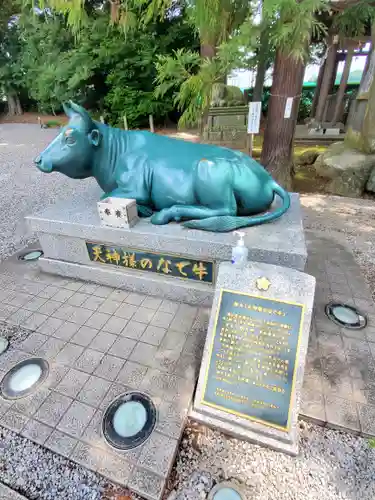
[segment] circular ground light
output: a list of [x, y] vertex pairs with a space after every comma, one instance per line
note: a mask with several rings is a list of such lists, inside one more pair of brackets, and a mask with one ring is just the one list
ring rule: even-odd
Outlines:
[[41, 250], [31, 250], [19, 256], [18, 259], [24, 261], [33, 261], [37, 260], [44, 255], [44, 252]]
[[367, 318], [354, 307], [346, 304], [338, 303], [331, 303], [326, 305], [325, 310], [327, 317], [340, 326], [350, 329], [360, 329], [364, 328], [367, 324]]
[[0, 354], [4, 353], [8, 348], [9, 345], [9, 341], [4, 337], [0, 337]]
[[237, 486], [230, 482], [224, 482], [216, 485], [210, 492], [208, 496], [208, 500], [245, 500], [243, 494]]
[[6, 374], [2, 380], [0, 389], [3, 397], [7, 399], [17, 399], [22, 398], [30, 394], [46, 380], [49, 372], [49, 366], [47, 362], [40, 358], [31, 358], [17, 364], [10, 370]]
[[149, 437], [155, 426], [156, 420], [156, 409], [154, 404], [150, 398], [144, 394], [137, 392], [129, 392], [119, 397], [112, 402], [107, 409], [103, 417], [102, 426], [103, 434], [108, 443], [112, 446], [117, 449], [125, 450], [134, 448], [140, 445]]

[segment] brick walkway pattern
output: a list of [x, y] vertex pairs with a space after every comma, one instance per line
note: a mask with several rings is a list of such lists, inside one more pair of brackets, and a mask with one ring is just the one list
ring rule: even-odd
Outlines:
[[[152, 500], [160, 498], [173, 463], [190, 404], [199, 367], [209, 316], [209, 310], [88, 283], [80, 282], [39, 273], [36, 264], [19, 262], [14, 257], [0, 265], [0, 319], [29, 329], [31, 333], [24, 341], [13, 346], [1, 356], [0, 378], [18, 362], [31, 357], [42, 357], [48, 361], [50, 372], [46, 382], [31, 395], [14, 402], [0, 398], [0, 424], [131, 489], [142, 496]], [[102, 416], [109, 403], [118, 396], [132, 390], [140, 390], [150, 395], [157, 407], [158, 421], [150, 438], [142, 445], [132, 450], [119, 452], [107, 445], [101, 434]]]
[[[317, 280], [315, 303], [314, 321], [311, 333], [305, 375], [301, 414], [321, 424], [368, 436], [375, 436], [375, 306], [368, 287], [351, 253], [345, 248], [332, 241], [307, 231], [309, 257], [306, 272], [315, 276]], [[356, 306], [361, 312], [367, 315], [368, 325], [363, 330], [352, 330], [339, 327], [325, 316], [325, 305], [331, 301], [336, 301]]]
[[[0, 378], [17, 362], [35, 356], [46, 358], [51, 366], [47, 382], [31, 396], [12, 403], [0, 398], [0, 424], [135, 491], [145, 498], [159, 500], [172, 465], [191, 400], [198, 372], [208, 324], [209, 310], [116, 289], [39, 273], [36, 263], [21, 263], [14, 257], [0, 264], [0, 319], [30, 329], [30, 335], [21, 343], [12, 346], [1, 358]], [[375, 309], [368, 289], [350, 252], [344, 248], [311, 232], [307, 232], [309, 255], [307, 271], [317, 278], [314, 319], [311, 332], [302, 399], [301, 416], [319, 423], [369, 436], [375, 436]], [[130, 390], [142, 390], [151, 396], [158, 409], [158, 423], [150, 439], [138, 448], [125, 452], [119, 452], [108, 446], [101, 435], [101, 420], [104, 410], [113, 399]], [[364, 330], [349, 330], [338, 327], [325, 316], [324, 305], [332, 299], [355, 305], [368, 316], [369, 324]]]

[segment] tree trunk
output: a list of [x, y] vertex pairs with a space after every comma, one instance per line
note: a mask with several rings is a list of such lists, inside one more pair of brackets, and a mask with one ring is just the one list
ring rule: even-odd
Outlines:
[[15, 96], [16, 106], [17, 114], [22, 116], [23, 112], [20, 100], [18, 95]]
[[375, 54], [374, 50], [375, 44], [375, 22], [372, 26], [372, 51], [366, 66], [367, 72], [363, 75], [356, 99], [352, 102], [345, 140], [346, 147], [357, 149], [365, 153], [371, 154], [375, 154]]
[[203, 43], [203, 41], [200, 46], [200, 53], [201, 57], [211, 59], [216, 55], [216, 47], [213, 45], [207, 43]]
[[[202, 58], [205, 58], [212, 59], [215, 57], [216, 53], [216, 48], [214, 45], [207, 43], [201, 42], [200, 49], [200, 54]], [[208, 119], [209, 107], [208, 105], [205, 109], [202, 109], [202, 114], [200, 119], [199, 128], [199, 132], [201, 136], [203, 136], [204, 130], [208, 123]]]
[[13, 92], [8, 92], [7, 96], [8, 110], [8, 115], [12, 116], [21, 115], [22, 113], [22, 109], [20, 101], [18, 95]]
[[[278, 183], [290, 190], [292, 184], [291, 177], [291, 173], [293, 149], [293, 142], [304, 75], [305, 67], [303, 62], [287, 55], [278, 50], [276, 54], [272, 84], [263, 146], [261, 158], [261, 162]], [[284, 118], [285, 110], [288, 97], [294, 98], [290, 118]]]
[[10, 93], [10, 94], [7, 95], [8, 111], [8, 115], [13, 116], [17, 115], [16, 103], [15, 100], [14, 95]]
[[256, 79], [254, 88], [252, 101], [257, 102], [262, 101], [263, 90], [265, 77], [267, 69], [267, 58], [269, 47], [269, 40], [268, 33], [266, 29], [264, 29], [261, 34], [260, 39], [259, 57], [258, 61]]
[[367, 95], [368, 95], [368, 100], [362, 126], [361, 132], [363, 143], [363, 150], [368, 153], [375, 154], [375, 83], [374, 52], [373, 54], [375, 43], [375, 22], [372, 26], [371, 36], [372, 46], [372, 61], [369, 62], [367, 72], [370, 73], [368, 79], [363, 81], [363, 86], [368, 85], [369, 87]]

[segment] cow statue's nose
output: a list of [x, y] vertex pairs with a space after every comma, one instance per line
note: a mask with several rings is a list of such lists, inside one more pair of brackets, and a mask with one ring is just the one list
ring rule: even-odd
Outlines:
[[36, 165], [40, 165], [42, 161], [41, 157], [39, 154], [36, 158], [35, 156], [34, 162]]

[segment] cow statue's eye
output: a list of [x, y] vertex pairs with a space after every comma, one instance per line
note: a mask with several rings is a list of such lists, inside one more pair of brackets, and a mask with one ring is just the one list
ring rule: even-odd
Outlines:
[[64, 133], [65, 143], [69, 145], [71, 145], [75, 144], [76, 140], [73, 135], [73, 129], [67, 129]]
[[68, 145], [72, 145], [75, 144], [76, 141], [74, 137], [73, 136], [69, 136], [67, 137], [66, 138], [66, 142]]

